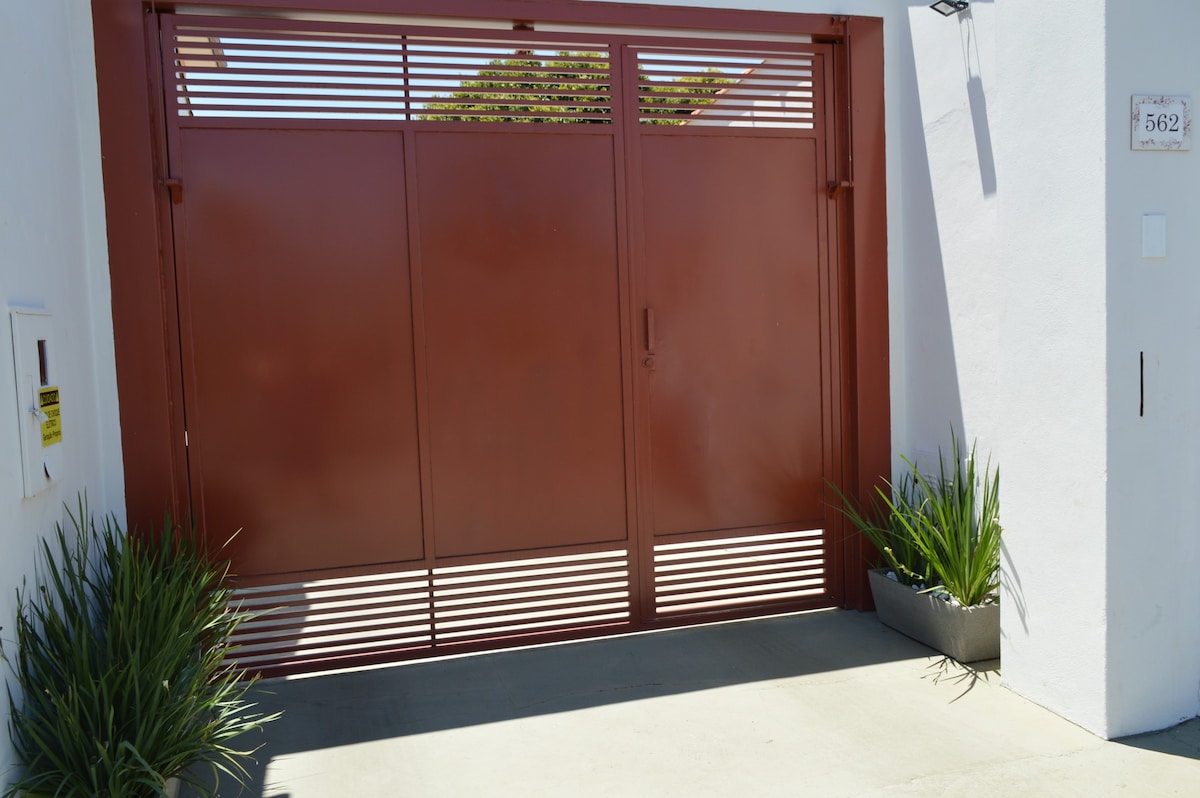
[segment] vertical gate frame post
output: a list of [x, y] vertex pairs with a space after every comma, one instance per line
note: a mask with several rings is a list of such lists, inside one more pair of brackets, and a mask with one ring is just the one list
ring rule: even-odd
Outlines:
[[181, 520], [188, 509], [186, 459], [179, 374], [174, 353], [178, 347], [173, 277], [165, 267], [169, 240], [163, 237], [170, 224], [168, 193], [159, 182], [166, 175], [161, 110], [152, 100], [157, 82], [157, 19], [137, 0], [93, 0], [92, 11], [113, 319], [127, 514], [130, 528], [160, 521], [165, 508]]
[[[881, 18], [851, 17], [847, 22], [847, 63], [841, 79], [844, 90], [852, 186], [844, 218], [849, 227], [842, 263], [846, 272], [843, 284], [850, 293], [844, 306], [849, 311], [845, 326], [846, 396], [843, 403], [845, 437], [843, 467], [844, 488], [850, 496], [869, 497], [881, 478], [891, 475], [891, 418], [888, 301], [888, 265], [885, 150], [883, 23]], [[872, 608], [866, 573], [871, 554], [859, 534], [844, 535], [845, 607], [863, 610]]]

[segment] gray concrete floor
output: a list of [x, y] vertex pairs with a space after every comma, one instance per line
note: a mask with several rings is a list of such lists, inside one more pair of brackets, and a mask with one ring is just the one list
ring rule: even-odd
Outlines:
[[822, 612], [398, 665], [382, 669], [265, 683], [261, 704], [286, 714], [264, 731], [250, 785], [243, 791], [222, 781], [220, 795], [271, 798], [326, 798], [346, 796], [754, 796], [1200, 796], [1200, 721], [1152, 734], [1108, 743], [1001, 687], [997, 661], [967, 669], [880, 625], [872, 613]]

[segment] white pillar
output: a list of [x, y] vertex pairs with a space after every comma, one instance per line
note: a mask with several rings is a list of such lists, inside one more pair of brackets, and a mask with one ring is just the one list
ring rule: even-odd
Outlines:
[[[1200, 391], [1200, 136], [1191, 151], [1134, 151], [1131, 147], [1131, 98], [1135, 95], [1185, 95], [1200, 102], [1200, 76], [1194, 64], [1194, 41], [1200, 30], [1200, 6], [1188, 0], [1135, 3], [1112, 0], [1107, 5], [1107, 182], [1108, 532], [1106, 589], [1108, 600], [1108, 731], [1111, 737], [1168, 726], [1200, 713]], [[1149, 214], [1166, 215], [1166, 258], [1142, 257], [1142, 218]]]
[[997, 4], [997, 69], [1001, 87], [994, 130], [998, 167], [997, 262], [1003, 284], [1000, 330], [1002, 510], [1005, 532], [1002, 584], [1002, 667], [1004, 682], [1017, 692], [1103, 736], [1110, 732], [1106, 695], [1110, 685], [1108, 643], [1108, 421], [1106, 181], [1105, 0], [1006, 0]]

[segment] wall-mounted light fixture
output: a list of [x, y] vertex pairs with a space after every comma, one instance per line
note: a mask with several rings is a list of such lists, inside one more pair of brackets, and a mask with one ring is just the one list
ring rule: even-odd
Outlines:
[[965, 11], [969, 6], [968, 0], [939, 0], [933, 3], [930, 7], [931, 8], [944, 16], [951, 16]]

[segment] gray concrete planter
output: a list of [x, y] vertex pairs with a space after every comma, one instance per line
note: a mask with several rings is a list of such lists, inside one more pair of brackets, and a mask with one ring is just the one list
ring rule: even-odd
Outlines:
[[961, 662], [969, 662], [998, 658], [1000, 654], [1000, 609], [998, 604], [967, 608], [956, 606], [927, 594], [921, 593], [888, 578], [883, 570], [871, 570], [869, 574], [870, 586], [880, 622]]
[[[168, 798], [178, 798], [181, 783], [179, 779], [173, 777], [166, 780], [164, 787]], [[42, 794], [32, 794], [23, 791], [17, 794], [19, 798], [42, 798]]]

